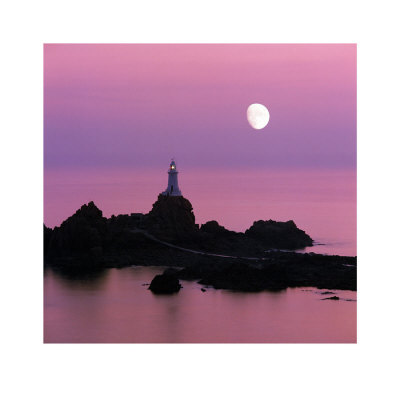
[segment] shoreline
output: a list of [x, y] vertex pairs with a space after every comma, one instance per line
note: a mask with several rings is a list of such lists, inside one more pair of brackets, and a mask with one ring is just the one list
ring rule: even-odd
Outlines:
[[[303, 253], [295, 251], [313, 245], [313, 241], [307, 233], [297, 227], [294, 221], [278, 222], [270, 220], [258, 220], [244, 233], [229, 231], [215, 221], [210, 221], [200, 226], [195, 223], [195, 218], [190, 202], [182, 196], [170, 197], [160, 195], [149, 214], [136, 214], [112, 216], [108, 219], [103, 217], [102, 212], [91, 202], [85, 205], [55, 229], [44, 227], [44, 264], [56, 269], [62, 269], [65, 273], [75, 275], [108, 268], [121, 268], [132, 265], [172, 267], [167, 273], [178, 279], [198, 280], [202, 284], [210, 285], [218, 289], [230, 289], [244, 291], [280, 290], [289, 287], [309, 286], [325, 289], [356, 290], [357, 265], [357, 257], [318, 254], [313, 252]], [[182, 267], [182, 271], [173, 268]]]

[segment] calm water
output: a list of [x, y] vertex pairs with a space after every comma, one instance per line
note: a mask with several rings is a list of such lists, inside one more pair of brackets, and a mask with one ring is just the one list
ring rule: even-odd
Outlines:
[[[184, 282], [184, 289], [172, 296], [155, 296], [142, 284], [149, 283], [159, 269], [134, 267], [108, 270], [95, 278], [75, 280], [46, 271], [44, 283], [45, 342], [356, 342], [356, 301], [322, 301], [321, 289], [290, 289], [277, 293], [265, 292], [248, 294], [209, 289], [204, 294], [195, 282]], [[293, 220], [317, 242], [317, 246], [302, 251], [356, 256], [356, 173], [352, 170], [211, 170], [182, 170], [179, 176], [180, 189], [193, 205], [197, 224], [216, 219], [228, 229], [244, 231], [257, 219]], [[83, 204], [93, 200], [108, 218], [113, 214], [149, 211], [157, 196], [167, 185], [167, 171], [114, 170], [47, 171], [45, 177], [45, 223], [52, 228], [71, 215]], [[355, 300], [356, 292], [335, 291], [338, 297]]]
[[59, 275], [50, 270], [46, 271], [44, 281], [45, 306], [44, 311], [44, 341], [48, 343], [113, 343], [222, 343], [226, 342], [239, 343], [272, 343], [287, 342], [291, 343], [356, 342], [356, 292], [346, 291], [334, 291], [341, 301], [320, 300], [333, 295], [322, 295], [323, 290], [312, 288], [298, 288], [277, 292], [241, 293], [207, 288], [205, 293], [200, 290], [201, 286], [194, 282], [182, 281], [184, 288], [176, 295], [154, 295], [142, 284], [149, 283], [156, 273], [161, 271], [161, 267], [129, 267], [122, 269], [112, 269], [91, 278], [76, 280]]

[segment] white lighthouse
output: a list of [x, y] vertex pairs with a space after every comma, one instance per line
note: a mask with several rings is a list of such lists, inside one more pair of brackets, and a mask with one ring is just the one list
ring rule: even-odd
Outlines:
[[168, 185], [166, 191], [162, 192], [162, 195], [167, 196], [182, 196], [181, 192], [178, 185], [178, 171], [177, 171], [175, 162], [172, 158], [168, 171]]

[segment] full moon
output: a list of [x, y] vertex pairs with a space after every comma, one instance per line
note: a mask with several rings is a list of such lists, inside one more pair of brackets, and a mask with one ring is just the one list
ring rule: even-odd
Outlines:
[[247, 110], [247, 118], [249, 123], [251, 127], [258, 130], [264, 128], [268, 123], [269, 122], [270, 116], [268, 109], [263, 105], [262, 104], [254, 103], [249, 106]]

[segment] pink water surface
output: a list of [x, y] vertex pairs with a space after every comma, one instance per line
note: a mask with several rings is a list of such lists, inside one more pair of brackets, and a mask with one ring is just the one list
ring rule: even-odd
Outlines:
[[[196, 218], [196, 222], [201, 224], [213, 219], [217, 221], [228, 229], [244, 232], [256, 219], [272, 219], [281, 221], [294, 220], [298, 227], [304, 230], [315, 240], [317, 245], [305, 251], [356, 256], [356, 173], [354, 169], [257, 169], [253, 168], [211, 169], [205, 161], [204, 169], [182, 168], [178, 162], [179, 184], [183, 195], [191, 201]], [[157, 198], [158, 194], [166, 188], [167, 182], [166, 168], [157, 170], [128, 168], [114, 169], [54, 169], [45, 171], [44, 192], [44, 219], [46, 226], [55, 227], [71, 215], [83, 204], [93, 200], [107, 218], [114, 214], [138, 212], [147, 213]]]
[[182, 281], [183, 289], [176, 295], [153, 295], [144, 284], [149, 282], [162, 269], [158, 267], [133, 267], [107, 270], [97, 277], [76, 280], [58, 275], [50, 270], [46, 272], [44, 281], [45, 301], [44, 324], [44, 342], [50, 343], [228, 343], [356, 343], [356, 292], [346, 291], [334, 291], [340, 300], [321, 300], [331, 296], [316, 288], [296, 288], [277, 292], [243, 293], [212, 289], [200, 290], [201, 286], [193, 282]]
[[[149, 283], [156, 273], [161, 271], [161, 267], [130, 267], [122, 269], [106, 270], [95, 276], [77, 278], [46, 269], [44, 281], [44, 342], [49, 343], [225, 343], [356, 343], [356, 292], [334, 291], [340, 301], [324, 300], [323, 290], [312, 288], [296, 288], [277, 292], [243, 293], [210, 289], [203, 293], [195, 282], [182, 282], [184, 287], [178, 294], [170, 296], [154, 296], [143, 284]], [[354, 170], [340, 170], [286, 169], [282, 170], [260, 169], [223, 170], [206, 168], [202, 169], [183, 169], [179, 176], [179, 184], [183, 194], [192, 202], [197, 222], [201, 224], [213, 218], [229, 229], [243, 231], [258, 219], [293, 220], [319, 243], [324, 243], [305, 250], [333, 254], [356, 255], [356, 175]], [[45, 222], [50, 226], [58, 225], [83, 204], [93, 200], [108, 218], [113, 214], [149, 211], [159, 192], [165, 189], [167, 182], [167, 170], [125, 169], [81, 170], [54, 170], [45, 172]]]

